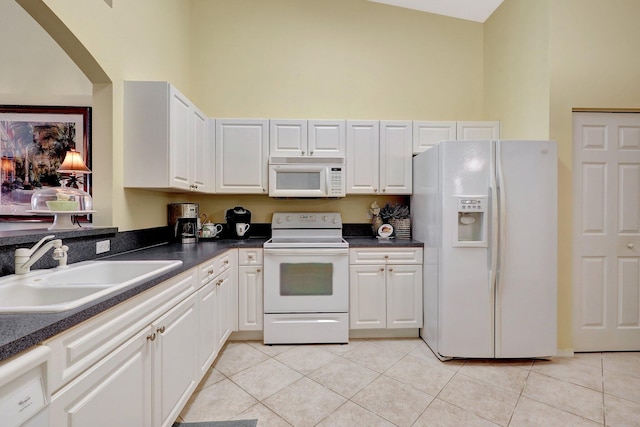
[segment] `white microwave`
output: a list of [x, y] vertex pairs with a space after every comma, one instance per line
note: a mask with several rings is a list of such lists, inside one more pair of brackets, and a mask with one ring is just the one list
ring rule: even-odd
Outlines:
[[269, 197], [307, 197], [311, 198], [344, 197], [346, 184], [345, 163], [344, 157], [269, 157]]

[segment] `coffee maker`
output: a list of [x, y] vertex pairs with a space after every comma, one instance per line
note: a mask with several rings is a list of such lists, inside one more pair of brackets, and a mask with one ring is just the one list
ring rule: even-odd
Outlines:
[[226, 211], [225, 217], [226, 223], [227, 221], [228, 234], [230, 238], [239, 239], [245, 239], [249, 238], [251, 231], [251, 212], [242, 207], [235, 207]]
[[173, 203], [168, 205], [168, 220], [171, 233], [171, 241], [179, 243], [198, 243], [198, 229], [199, 207], [198, 203]]

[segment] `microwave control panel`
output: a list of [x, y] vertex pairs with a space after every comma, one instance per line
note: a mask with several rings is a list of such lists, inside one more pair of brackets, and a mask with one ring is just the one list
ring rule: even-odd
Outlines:
[[328, 194], [329, 197], [339, 197], [344, 196], [345, 192], [344, 173], [344, 169], [341, 167], [330, 167], [329, 183]]

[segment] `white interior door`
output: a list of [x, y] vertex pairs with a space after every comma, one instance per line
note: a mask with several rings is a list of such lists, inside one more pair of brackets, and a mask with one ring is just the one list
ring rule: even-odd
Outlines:
[[573, 215], [574, 351], [640, 350], [640, 114], [626, 113], [573, 113], [573, 184], [574, 188]]

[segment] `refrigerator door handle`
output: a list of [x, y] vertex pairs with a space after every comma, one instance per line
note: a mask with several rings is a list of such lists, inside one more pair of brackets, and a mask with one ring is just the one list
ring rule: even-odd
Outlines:
[[492, 302], [495, 298], [496, 282], [498, 279], [498, 240], [500, 236], [500, 211], [498, 205], [498, 184], [496, 181], [496, 177], [498, 173], [495, 169], [497, 162], [497, 158], [495, 162], [491, 162], [489, 177], [489, 193], [491, 196], [491, 235], [489, 243], [489, 256], [491, 257], [489, 261], [489, 293]]
[[496, 187], [495, 174], [492, 173], [490, 180], [491, 208], [491, 228], [490, 249], [489, 286], [489, 292], [493, 301], [495, 294], [496, 281], [497, 279], [498, 257], [499, 220], [498, 222], [499, 215], [498, 210], [498, 192]]
[[[507, 224], [506, 205], [506, 191], [503, 173], [501, 150], [500, 144], [496, 144], [496, 163], [497, 175], [498, 197], [499, 226], [498, 227], [498, 241], [496, 242], [498, 247], [498, 269], [502, 270], [505, 266], [506, 242], [506, 228]], [[500, 290], [500, 278], [501, 274], [497, 274], [496, 287], [499, 293]]]

